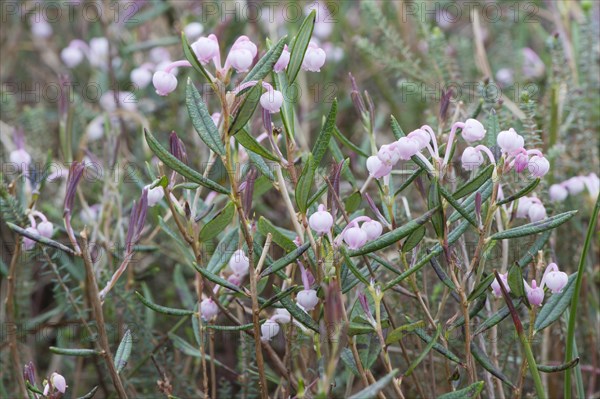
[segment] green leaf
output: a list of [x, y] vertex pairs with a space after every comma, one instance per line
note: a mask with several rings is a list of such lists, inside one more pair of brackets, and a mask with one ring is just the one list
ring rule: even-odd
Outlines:
[[[250, 323], [241, 325], [233, 326], [222, 326], [210, 324], [206, 324], [206, 328], [211, 329], [222, 331], [244, 331], [252, 329], [254, 325], [253, 323]], [[260, 322], [261, 325], [264, 321], [264, 320]]]
[[399, 327], [388, 333], [385, 342], [388, 346], [402, 340], [406, 334], [412, 332], [418, 328], [423, 328], [425, 325], [424, 321], [421, 320], [416, 322], [408, 324], [403, 325]]
[[354, 276], [360, 281], [367, 286], [370, 284], [368, 280], [365, 276], [363, 276], [356, 266], [352, 261], [349, 255], [348, 251], [345, 246], [341, 246], [341, 251], [344, 258], [345, 264]]
[[283, 257], [272, 263], [269, 267], [262, 271], [261, 277], [265, 277], [282, 269], [300, 257], [310, 246], [310, 242], [306, 242], [291, 252], [287, 254]]
[[114, 361], [114, 365], [118, 374], [122, 371], [126, 365], [131, 354], [133, 342], [131, 331], [127, 329], [120, 343], [115, 356]]
[[308, 201], [312, 187], [316, 169], [312, 152], [308, 157], [308, 158], [298, 182], [295, 193], [295, 200], [299, 210], [302, 213], [306, 213]]
[[454, 293], [458, 292], [457, 291], [456, 287], [453, 282], [435, 258], [431, 258], [429, 261], [431, 265], [441, 282], [446, 286]]
[[345, 209], [347, 213], [351, 213], [357, 210], [360, 205], [362, 202], [362, 196], [360, 192], [361, 191], [355, 191], [343, 200]]
[[194, 182], [219, 193], [226, 194], [230, 194], [229, 190], [214, 182], [206, 178], [182, 162], [165, 149], [148, 130], [144, 129], [146, 141], [147, 141], [150, 148], [157, 157], [169, 167], [184, 177]]
[[351, 350], [348, 348], [343, 348], [341, 352], [340, 357], [345, 366], [356, 376], [359, 377], [359, 372]]
[[313, 159], [314, 161], [312, 166], [315, 170], [319, 166], [328, 148], [332, 133], [335, 128], [335, 122], [337, 111], [337, 105], [338, 107], [337, 99], [334, 99], [329, 113], [312, 150]]
[[285, 73], [278, 73], [272, 72], [273, 79], [273, 83], [276, 89], [283, 93], [284, 100], [280, 112], [280, 114], [287, 137], [294, 138], [294, 108], [293, 104], [299, 92], [293, 90], [299, 87], [297, 84], [289, 86]]
[[570, 276], [566, 285], [561, 293], [553, 294], [539, 312], [534, 325], [535, 331], [540, 331], [547, 327], [560, 318], [565, 309], [569, 306], [575, 290], [575, 284], [577, 273], [575, 273]]
[[348, 399], [367, 399], [376, 398], [380, 391], [382, 391], [385, 387], [391, 383], [398, 372], [398, 370], [394, 369], [384, 377], [355, 394]]
[[231, 256], [238, 247], [239, 239], [239, 232], [237, 227], [225, 234], [215, 249], [210, 259], [206, 268], [213, 273], [218, 273], [221, 269], [229, 260]]
[[577, 213], [577, 210], [562, 213], [543, 220], [516, 227], [500, 232], [493, 234], [489, 239], [495, 240], [508, 239], [521, 237], [535, 234], [556, 228], [570, 219]]
[[274, 226], [271, 222], [262, 216], [258, 220], [258, 230], [262, 235], [266, 237], [270, 233], [274, 242], [282, 248], [288, 252], [292, 252], [297, 248], [293, 241], [281, 231], [278, 227]]
[[439, 353], [448, 359], [458, 364], [461, 364], [460, 359], [453, 353], [442, 345], [434, 341], [434, 339], [430, 336], [421, 328], [418, 328], [413, 331], [418, 337], [429, 345], [433, 342], [432, 349]]
[[174, 316], [186, 316], [193, 315], [194, 311], [186, 309], [179, 309], [161, 306], [154, 303], [145, 298], [143, 295], [136, 291], [135, 294], [145, 306], [159, 313]]
[[[272, 171], [272, 167], [269, 166], [262, 157], [251, 150], [247, 149], [247, 153], [249, 157], [252, 164], [257, 167], [259, 171], [271, 181], [275, 181], [275, 177]], [[272, 162], [271, 163], [272, 166]]]
[[516, 193], [504, 199], [497, 202], [498, 206], [512, 202], [524, 196], [525, 196], [531, 192], [537, 187], [541, 180], [540, 178], [534, 180], [529, 184], [525, 187]]
[[514, 264], [509, 268], [507, 280], [510, 288], [510, 292], [517, 298], [523, 298], [526, 300], [525, 290], [523, 277], [521, 268], [518, 265]]
[[182, 32], [181, 37], [182, 44], [185, 57], [191, 64], [194, 69], [205, 77], [207, 81], [212, 83], [212, 80], [210, 76], [197, 58], [195, 53], [192, 48], [184, 32]]
[[242, 82], [242, 84], [250, 81], [257, 80], [262, 80], [272, 71], [274, 66], [280, 57], [286, 43], [287, 35], [283, 37], [270, 49], [265, 54], [256, 64], [250, 71], [246, 76]]
[[265, 309], [274, 304], [280, 301], [281, 299], [290, 295], [298, 288], [294, 285], [275, 295], [262, 303], [260, 309], [261, 310]]
[[480, 394], [484, 387], [484, 381], [480, 381], [465, 388], [444, 394], [438, 397], [438, 399], [471, 399], [475, 398]]
[[99, 388], [99, 386], [96, 386], [86, 394], [85, 395], [78, 398], [79, 399], [89, 399], [93, 398], [96, 392]]
[[69, 356], [86, 357], [91, 356], [98, 355], [101, 353], [96, 350], [92, 349], [82, 349], [66, 348], [62, 348], [51, 346], [50, 345], [49, 349], [52, 353]]
[[[492, 180], [488, 180], [475, 192], [468, 197], [462, 201], [461, 205], [464, 210], [469, 213], [474, 212], [475, 208], [475, 201], [478, 191], [481, 195], [482, 204], [491, 196], [493, 189], [493, 184]], [[461, 219], [462, 215], [460, 212], [456, 211], [457, 212], [452, 213], [448, 219], [447, 223], [451, 224]]]
[[[319, 328], [318, 324], [314, 321], [311, 316], [301, 309], [288, 297], [282, 297], [280, 301], [283, 306], [288, 310], [291, 315], [303, 325], [317, 333], [319, 333]], [[273, 287], [277, 295], [282, 291], [275, 286]]]
[[[471, 319], [477, 316], [485, 306], [485, 304], [487, 300], [487, 296], [482, 296], [471, 308], [469, 311], [469, 318]], [[459, 327], [464, 325], [465, 321], [464, 316], [461, 316], [453, 322], [450, 326], [449, 328], [452, 329]]]
[[524, 256], [518, 261], [519, 267], [523, 268], [527, 266], [534, 258], [547, 242], [552, 232], [549, 230], [540, 235], [532, 245]]
[[359, 249], [350, 251], [349, 255], [353, 257], [366, 254], [382, 249], [395, 243], [408, 235], [418, 228], [425, 224], [437, 209], [438, 208], [434, 208], [425, 213], [421, 216], [412, 220], [404, 225], [393, 230], [368, 243]]
[[200, 350], [193, 346], [182, 338], [173, 333], [167, 334], [173, 343], [174, 347], [178, 349], [183, 353], [189, 356], [200, 358], [202, 354], [201, 354]]
[[202, 140], [212, 151], [221, 156], [225, 156], [225, 148], [221, 140], [221, 138], [217, 128], [200, 94], [192, 82], [188, 77], [186, 91], [186, 104], [190, 118], [194, 127], [194, 128]]
[[[187, 280], [183, 274], [182, 266], [179, 264], [177, 264], [174, 269], [173, 276], [173, 281], [178, 295], [181, 299], [185, 307], [192, 308], [196, 305], [196, 301], [194, 299], [188, 285], [189, 280]], [[146, 289], [143, 294], [148, 297]], [[147, 285], [144, 286], [147, 288]]]
[[290, 60], [287, 69], [287, 73], [288, 81], [290, 85], [295, 81], [299, 72], [307, 49], [311, 38], [315, 23], [316, 15], [316, 10], [313, 10], [304, 20], [300, 28], [298, 33], [294, 39], [290, 52]]
[[[484, 332], [490, 328], [496, 325], [506, 318], [510, 313], [509, 307], [505, 305], [488, 318], [482, 323], [478, 327], [473, 334], [476, 335]], [[518, 309], [521, 304], [521, 299], [514, 299], [513, 302], [513, 306]]]
[[235, 135], [239, 131], [244, 128], [254, 113], [260, 100], [263, 88], [262, 85], [262, 81], [260, 81], [250, 89], [239, 107], [237, 112], [229, 128], [229, 134]]
[[480, 188], [485, 182], [489, 181], [492, 176], [495, 165], [489, 165], [480, 172], [480, 173], [471, 180], [467, 182], [460, 187], [452, 194], [455, 199], [459, 199], [474, 192]]
[[230, 201], [217, 215], [204, 225], [199, 234], [199, 239], [201, 242], [205, 242], [215, 237], [224, 230], [231, 222], [235, 213], [235, 207], [234, 203]]
[[435, 336], [430, 340], [426, 346], [412, 362], [405, 373], [403, 375], [408, 377], [427, 355], [436, 343], [441, 333], [441, 327], [438, 325]]
[[471, 345], [471, 352], [476, 361], [485, 369], [513, 389], [515, 386], [509, 379], [499, 368], [495, 366], [489, 358], [476, 344], [472, 342]]
[[477, 285], [469, 295], [467, 299], [470, 303], [471, 302], [478, 298], [486, 293], [488, 288], [492, 283], [495, 277], [493, 274], [489, 274]]
[[463, 207], [463, 205], [458, 202], [442, 185], [439, 185], [439, 190], [442, 196], [451, 204], [453, 208], [463, 216], [473, 227], [477, 228], [479, 227], [473, 215]]
[[542, 372], [549, 373], [559, 372], [567, 370], [576, 366], [579, 362], [580, 359], [581, 358], [577, 357], [570, 361], [570, 362], [557, 365], [537, 365], [538, 370]]
[[486, 143], [488, 148], [492, 148], [497, 146], [497, 136], [500, 131], [500, 127], [498, 117], [494, 109], [491, 109], [486, 121]]
[[341, 133], [341, 132], [336, 125], [333, 130], [333, 134], [336, 139], [340, 141], [340, 143], [347, 147], [353, 152], [366, 158], [367, 158], [371, 155], [368, 154], [359, 147], [349, 140], [345, 135]]
[[239, 144], [258, 155], [263, 157], [272, 161], [278, 162], [280, 160], [263, 146], [251, 135], [244, 129], [240, 129], [234, 137]]
[[192, 263], [193, 267], [203, 276], [212, 282], [223, 287], [227, 288], [231, 290], [240, 293], [244, 292], [237, 286], [224, 279], [216, 274], [209, 271], [205, 268], [199, 267], [196, 263]]
[[430, 186], [428, 194], [428, 209], [437, 209], [433, 214], [431, 218], [431, 222], [433, 226], [435, 232], [438, 238], [442, 238], [444, 235], [444, 221], [443, 210], [441, 206], [440, 186], [437, 178], [434, 178]]
[[394, 193], [394, 198], [398, 195], [405, 189], [409, 186], [410, 186], [413, 181], [423, 173], [423, 169], [419, 168], [413, 172], [400, 186]]

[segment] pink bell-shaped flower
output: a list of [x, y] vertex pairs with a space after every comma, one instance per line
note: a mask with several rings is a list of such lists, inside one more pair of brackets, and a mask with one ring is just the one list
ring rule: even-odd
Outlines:
[[520, 173], [528, 167], [529, 161], [529, 160], [526, 153], [520, 153], [515, 156], [514, 164], [515, 172]]
[[32, 159], [29, 153], [25, 149], [21, 148], [15, 150], [10, 153], [9, 158], [10, 162], [20, 170], [27, 170], [30, 163], [31, 163]]
[[524, 281], [525, 290], [526, 292], [527, 298], [530, 304], [536, 306], [540, 306], [544, 299], [544, 290], [542, 286], [538, 287], [536, 281], [537, 280], [532, 280], [532, 285], [530, 286]]
[[260, 98], [260, 103], [262, 107], [271, 113], [276, 113], [280, 112], [280, 109], [283, 104], [284, 100], [283, 94], [280, 91], [272, 89], [262, 94]]
[[359, 227], [351, 227], [344, 232], [343, 240], [344, 240], [350, 249], [355, 250], [360, 248], [367, 242], [368, 238], [367, 234], [364, 230]]
[[153, 76], [152, 81], [158, 95], [165, 96], [169, 94], [175, 90], [177, 86], [178, 82], [176, 77], [172, 74], [168, 72], [162, 71], [156, 71]]
[[73, 45], [69, 45], [62, 50], [60, 54], [61, 59], [65, 65], [69, 68], [73, 68], [80, 64], [83, 60], [85, 55], [81, 49]]
[[315, 290], [311, 289], [306, 289], [299, 292], [296, 297], [296, 301], [304, 310], [308, 312], [313, 310], [318, 303], [319, 299]]
[[369, 172], [370, 176], [378, 179], [389, 175], [392, 169], [392, 165], [385, 163], [380, 160], [378, 156], [371, 156], [367, 159], [366, 164], [367, 169]]
[[554, 294], [560, 293], [568, 282], [568, 275], [564, 272], [560, 271], [555, 263], [550, 263], [546, 269], [542, 281], [542, 286], [547, 286], [550, 291]]
[[382, 234], [383, 228], [382, 224], [379, 222], [375, 220], [370, 220], [372, 221], [368, 221], [364, 222], [361, 226], [361, 228], [367, 235], [367, 240], [371, 241], [372, 240], [376, 239]]
[[401, 137], [395, 144], [401, 160], [408, 160], [413, 156], [420, 150], [421, 146], [419, 141], [408, 137]]
[[[23, 237], [23, 250], [28, 251], [34, 248], [36, 241], [24, 236]], [[38, 230], [33, 227], [29, 227], [25, 229], [25, 231], [34, 234], [39, 234]]]
[[537, 222], [542, 220], [546, 218], [547, 215], [546, 210], [543, 204], [541, 203], [534, 203], [529, 206], [529, 208], [527, 214], [530, 221], [531, 222]]
[[229, 267], [232, 271], [234, 273], [240, 276], [244, 276], [248, 273], [249, 265], [249, 259], [241, 248], [240, 249], [235, 251], [229, 261]]
[[419, 150], [420, 150], [426, 147], [429, 143], [431, 139], [431, 138], [428, 132], [423, 129], [416, 129], [408, 134], [407, 137], [410, 139], [416, 140], [419, 144]]
[[516, 154], [524, 145], [524, 141], [523, 137], [518, 134], [512, 127], [507, 131], [503, 131], [498, 134], [497, 139], [497, 144], [501, 147], [502, 151], [510, 155]]
[[302, 64], [302, 69], [306, 71], [315, 72], [320, 72], [320, 69], [324, 64], [326, 60], [326, 54], [323, 49], [318, 47], [316, 43], [310, 42], [305, 54]]
[[466, 170], [474, 170], [480, 167], [484, 162], [484, 158], [482, 154], [478, 150], [473, 147], [467, 147], [463, 152], [461, 159], [462, 167]]
[[216, 35], [212, 34], [207, 37], [201, 37], [194, 42], [191, 46], [195, 54], [198, 59], [202, 64], [206, 64], [210, 61], [215, 57], [219, 55], [219, 44]]
[[328, 233], [333, 225], [334, 220], [332, 215], [327, 211], [325, 205], [320, 204], [317, 212], [313, 213], [309, 218], [309, 226], [319, 234], [322, 235]]
[[268, 318], [261, 326], [261, 340], [265, 341], [269, 341], [274, 337], [277, 335], [280, 330], [280, 326], [279, 325], [276, 321], [269, 319]]
[[383, 162], [392, 166], [396, 164], [400, 159], [400, 152], [399, 154], [397, 143], [390, 144], [386, 144], [381, 146], [376, 156]]
[[549, 171], [550, 167], [550, 163], [544, 156], [533, 155], [529, 161], [528, 165], [528, 169], [532, 176], [538, 178], [542, 177]]
[[483, 126], [478, 120], [474, 119], [467, 119], [462, 129], [462, 136], [467, 142], [471, 142], [478, 141], [484, 138], [486, 131]]
[[153, 75], [149, 69], [142, 67], [138, 67], [140, 68], [135, 68], [131, 71], [130, 75], [130, 79], [136, 88], [143, 89], [147, 87], [152, 81]]
[[569, 194], [568, 190], [561, 184], [554, 184], [550, 186], [549, 191], [549, 196], [551, 201], [554, 202], [561, 202], [565, 200]]
[[585, 183], [581, 177], [577, 176], [575, 176], [563, 182], [570, 195], [575, 195], [579, 194], [584, 191], [585, 187]]
[[53, 224], [46, 220], [39, 223], [38, 224], [36, 228], [40, 235], [47, 238], [51, 238], [53, 233]]
[[160, 202], [164, 196], [164, 190], [162, 186], [157, 186], [151, 189], [149, 185], [145, 187], [148, 188], [148, 193], [147, 198], [149, 207], [153, 207], [159, 203], [157, 202]]
[[[500, 285], [496, 277], [492, 283], [491, 282], [491, 287], [493, 291], [494, 296], [497, 298], [501, 298], [502, 296], [502, 291]], [[508, 285], [507, 274], [507, 273], [503, 274], [499, 274], [501, 280], [503, 284], [507, 291], [508, 292], [510, 292], [510, 286]]]
[[218, 315], [219, 311], [218, 305], [214, 302], [212, 298], [206, 298], [201, 301], [200, 307], [200, 311], [201, 315], [204, 320], [209, 321], [213, 319]]

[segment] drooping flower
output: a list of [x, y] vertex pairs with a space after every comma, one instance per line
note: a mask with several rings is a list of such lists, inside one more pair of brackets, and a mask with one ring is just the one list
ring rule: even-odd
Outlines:
[[532, 280], [531, 286], [528, 285], [526, 281], [524, 281], [525, 290], [526, 292], [527, 298], [530, 304], [536, 306], [540, 306], [544, 299], [544, 290], [542, 286], [538, 287], [536, 281], [537, 280]]
[[478, 141], [484, 138], [486, 131], [481, 123], [477, 120], [472, 118], [466, 120], [462, 129], [462, 136], [467, 142], [471, 142]]
[[276, 113], [280, 112], [281, 106], [283, 105], [284, 99], [283, 94], [277, 90], [271, 89], [262, 94], [260, 98], [260, 103], [262, 107], [271, 113]]
[[530, 158], [528, 165], [528, 169], [532, 176], [539, 178], [543, 177], [550, 169], [550, 163], [546, 158], [542, 156], [535, 155]]
[[[496, 277], [491, 284], [491, 287], [493, 291], [494, 296], [497, 298], [501, 298], [502, 296], [502, 291], [500, 285]], [[510, 292], [510, 287], [508, 284], [508, 274], [506, 273], [504, 274], [499, 274], [501, 280], [503, 284], [507, 291], [508, 292]]]
[[68, 68], [73, 68], [80, 64], [83, 60], [85, 55], [81, 49], [73, 45], [69, 45], [62, 50], [60, 54], [61, 59]]
[[325, 205], [320, 204], [317, 212], [313, 213], [309, 218], [309, 226], [319, 234], [322, 235], [328, 233], [333, 225], [334, 220], [332, 215], [327, 211]]
[[212, 298], [206, 298], [201, 301], [200, 307], [200, 311], [201, 315], [204, 320], [209, 321], [215, 318], [218, 314], [219, 310], [218, 305], [214, 302]]
[[482, 154], [476, 148], [472, 147], [467, 147], [463, 152], [461, 159], [462, 167], [466, 170], [474, 170], [480, 167], [484, 162], [484, 158]]
[[326, 60], [326, 55], [325, 51], [321, 48], [319, 48], [317, 44], [311, 41], [308, 46], [301, 66], [303, 70], [313, 72], [320, 72], [320, 69], [324, 64]]
[[544, 206], [541, 202], [539, 203], [532, 203], [529, 207], [527, 214], [530, 221], [531, 222], [537, 222], [542, 220], [546, 218], [547, 214]]
[[37, 230], [41, 236], [48, 238], [51, 238], [53, 234], [53, 224], [47, 220], [44, 220], [37, 225]]
[[379, 222], [375, 220], [370, 220], [372, 221], [368, 221], [364, 222], [361, 226], [361, 229], [367, 234], [367, 238], [369, 241], [372, 240], [376, 239], [382, 234], [383, 228], [382, 224]]
[[164, 196], [164, 190], [162, 186], [157, 186], [151, 189], [149, 185], [145, 187], [148, 189], [148, 205], [149, 207], [153, 207], [161, 201]]
[[564, 201], [567, 197], [569, 193], [565, 186], [561, 184], [554, 184], [550, 186], [549, 191], [549, 196], [552, 202], [560, 202]]
[[360, 249], [367, 241], [368, 239], [367, 233], [358, 226], [349, 228], [344, 232], [343, 239], [351, 250]]
[[529, 161], [528, 157], [526, 153], [520, 153], [515, 156], [514, 165], [515, 170], [517, 173], [521, 173], [524, 169], [528, 167]]
[[130, 78], [132, 82], [136, 88], [142, 89], [148, 86], [152, 81], [153, 75], [149, 68], [142, 67], [138, 67], [133, 69], [130, 74]]
[[249, 259], [243, 250], [239, 249], [239, 250], [235, 251], [229, 261], [229, 268], [236, 274], [240, 276], [244, 276], [248, 273], [249, 265]]
[[175, 90], [177, 86], [178, 82], [176, 77], [171, 73], [163, 71], [156, 71], [152, 77], [152, 81], [158, 95], [165, 96], [169, 94]]
[[419, 141], [408, 137], [401, 137], [395, 144], [401, 160], [408, 160], [420, 150], [421, 146]]
[[542, 286], [547, 286], [552, 293], [556, 294], [561, 292], [568, 282], [568, 275], [564, 272], [560, 271], [556, 263], [550, 263], [547, 267], [545, 271], [544, 275], [542, 279]]
[[578, 176], [574, 176], [576, 177], [572, 177], [565, 181], [563, 183], [568, 191], [570, 195], [576, 195], [581, 193], [585, 188], [585, 184], [583, 180]]
[[16, 166], [18, 170], [24, 171], [28, 169], [29, 164], [31, 163], [32, 159], [29, 153], [25, 149], [21, 148], [15, 150], [10, 153], [9, 158], [10, 162]]
[[392, 165], [383, 162], [377, 157], [379, 156], [374, 155], [367, 158], [366, 165], [368, 171], [371, 176], [378, 179], [389, 175], [392, 169]]
[[279, 324], [275, 321], [270, 319], [267, 319], [261, 326], [261, 340], [265, 341], [269, 341], [278, 334], [280, 328]]
[[419, 144], [419, 150], [420, 150], [426, 147], [429, 143], [431, 139], [431, 138], [428, 132], [423, 129], [416, 129], [408, 134], [407, 137], [411, 139], [416, 140]]
[[[34, 248], [36, 241], [29, 238], [25, 236], [23, 236], [23, 248], [26, 252]], [[39, 234], [38, 230], [36, 228], [32, 227], [26, 227], [25, 231], [32, 234]]]
[[196, 40], [191, 46], [195, 54], [198, 59], [202, 64], [206, 64], [210, 61], [215, 57], [219, 55], [219, 45], [217, 37], [213, 33], [207, 37], [201, 37]]
[[238, 73], [247, 72], [250, 68], [257, 53], [257, 46], [246, 36], [241, 36], [236, 41], [231, 48], [226, 61], [226, 65], [231, 65]]
[[200, 36], [203, 32], [204, 28], [202, 24], [198, 22], [191, 22], [184, 27], [184, 32], [186, 36], [189, 40], [193, 40]]
[[304, 310], [308, 312], [313, 310], [318, 303], [319, 299], [315, 290], [311, 289], [306, 289], [299, 292], [296, 297], [296, 301]]
[[501, 147], [502, 151], [510, 155], [515, 155], [524, 145], [524, 138], [517, 133], [512, 127], [507, 131], [503, 131], [498, 134], [497, 139], [497, 144]]

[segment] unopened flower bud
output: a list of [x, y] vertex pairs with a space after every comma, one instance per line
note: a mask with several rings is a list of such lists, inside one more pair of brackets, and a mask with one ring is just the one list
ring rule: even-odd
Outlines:
[[[23, 248], [26, 252], [34, 248], [36, 241], [29, 238], [25, 236], [23, 236]], [[34, 234], [39, 234], [38, 230], [33, 227], [29, 227], [25, 229], [25, 231]]]
[[375, 220], [370, 220], [372, 221], [367, 221], [362, 224], [361, 228], [367, 235], [367, 239], [370, 241], [376, 239], [382, 234], [383, 228], [382, 224], [379, 222]]
[[349, 248], [353, 250], [361, 248], [367, 241], [368, 237], [366, 232], [359, 227], [351, 227], [344, 232], [343, 238]]
[[528, 167], [529, 171], [533, 177], [541, 178], [549, 171], [550, 167], [550, 163], [544, 156], [533, 155], [529, 161]]
[[198, 22], [191, 22], [184, 27], [184, 32], [186, 36], [189, 40], [193, 40], [200, 36], [203, 32], [204, 28], [202, 24]]
[[67, 386], [65, 378], [61, 375], [55, 372], [51, 375], [50, 380], [51, 382], [53, 387], [61, 393], [64, 394], [66, 391]]
[[53, 225], [51, 222], [47, 221], [43, 221], [39, 223], [38, 224], [36, 228], [40, 235], [47, 238], [51, 238], [53, 233]]
[[515, 156], [514, 166], [515, 170], [517, 173], [521, 173], [528, 165], [529, 161], [527, 155], [523, 153], [520, 153]]
[[172, 92], [176, 89], [178, 83], [177, 79], [173, 74], [163, 71], [156, 71], [153, 76], [152, 81], [158, 95], [162, 96], [166, 96]]
[[213, 319], [218, 315], [219, 309], [217, 304], [210, 298], [206, 298], [201, 301], [200, 308], [201, 315], [204, 320], [209, 321]]
[[320, 72], [320, 68], [324, 65], [326, 58], [326, 54], [324, 50], [320, 48], [313, 42], [311, 42], [308, 47], [306, 51], [305, 56], [302, 63], [302, 69], [306, 71], [315, 72]]
[[192, 44], [191, 45], [193, 51], [198, 59], [202, 64], [206, 64], [219, 54], [219, 46], [218, 41], [215, 35], [212, 34], [207, 37], [201, 37]]
[[248, 273], [249, 265], [249, 259], [243, 250], [239, 249], [240, 250], [235, 251], [229, 261], [229, 267], [232, 271], [234, 273], [240, 276], [244, 276]]
[[468, 142], [478, 141], [484, 139], [486, 131], [483, 126], [478, 120], [474, 119], [467, 119], [462, 130], [462, 137]]
[[279, 112], [284, 100], [283, 94], [277, 90], [269, 90], [260, 96], [260, 103], [262, 107], [271, 113], [277, 113]]
[[164, 190], [162, 186], [157, 186], [151, 189], [149, 185], [145, 187], [148, 188], [148, 206], [151, 207], [155, 206], [159, 202], [161, 201], [164, 196]]
[[297, 303], [307, 312], [312, 311], [318, 303], [319, 299], [315, 290], [311, 289], [306, 289], [298, 292], [296, 299]]
[[478, 150], [473, 147], [467, 147], [463, 152], [461, 157], [462, 167], [466, 170], [474, 170], [480, 167], [484, 162], [484, 158], [482, 154]]
[[561, 272], [558, 267], [555, 263], [550, 263], [546, 269], [542, 282], [542, 286], [545, 284], [554, 295], [561, 292], [568, 282], [568, 276], [565, 272]]
[[577, 176], [569, 179], [564, 182], [563, 183], [568, 191], [570, 195], [576, 195], [581, 193], [585, 188], [585, 184], [581, 177]]
[[280, 329], [279, 324], [275, 321], [269, 319], [264, 322], [261, 326], [261, 339], [264, 341], [269, 341], [278, 334], [278, 333]]
[[319, 234], [322, 235], [328, 233], [333, 225], [334, 220], [332, 215], [328, 212], [323, 204], [318, 206], [318, 211], [312, 214], [309, 218], [309, 226]]

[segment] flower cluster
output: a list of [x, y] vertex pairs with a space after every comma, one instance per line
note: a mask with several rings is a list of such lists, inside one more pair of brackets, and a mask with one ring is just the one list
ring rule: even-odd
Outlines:
[[519, 199], [517, 204], [516, 215], [517, 218], [528, 218], [530, 222], [536, 222], [545, 219], [547, 216], [546, 210], [543, 204], [539, 198], [535, 197], [528, 197], [526, 196]]
[[570, 195], [577, 195], [584, 191], [587, 188], [589, 195], [593, 198], [597, 197], [600, 191], [600, 180], [595, 173], [591, 173], [586, 176], [578, 176], [572, 177], [560, 183], [551, 185], [549, 189], [549, 195], [552, 202], [562, 202]]
[[[24, 230], [32, 234], [39, 235], [46, 238], [51, 238], [53, 234], [54, 230], [53, 224], [47, 220], [46, 216], [42, 213], [36, 210], [29, 212], [28, 216], [30, 221], [30, 227], [28, 227]], [[35, 241], [27, 237], [23, 237], [23, 249], [27, 251], [32, 249], [35, 245]], [[35, 217], [38, 217], [41, 221], [37, 224]]]
[[68, 68], [74, 68], [80, 64], [85, 58], [87, 58], [91, 66], [96, 68], [105, 69], [108, 67], [109, 57], [109, 41], [104, 36], [90, 39], [89, 44], [84, 41], [77, 39], [71, 41], [68, 46], [63, 49], [60, 54], [61, 59]]
[[[547, 267], [542, 278], [540, 286], [538, 286], [535, 279], [532, 280], [530, 285], [524, 280], [525, 293], [530, 304], [537, 306], [541, 306], [545, 296], [544, 288], [547, 288], [553, 294], [561, 293], [568, 282], [569, 277], [566, 273], [559, 270], [558, 266], [554, 263], [550, 263]], [[491, 286], [493, 294], [496, 298], [502, 298], [502, 291], [497, 277], [492, 283]], [[512, 291], [508, 283], [508, 273], [500, 274], [500, 278], [507, 291], [508, 292]]]

